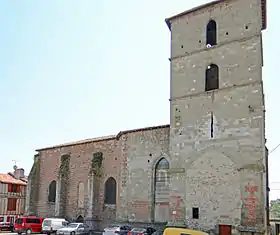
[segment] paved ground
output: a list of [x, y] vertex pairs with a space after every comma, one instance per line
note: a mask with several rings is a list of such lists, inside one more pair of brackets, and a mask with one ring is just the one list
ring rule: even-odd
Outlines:
[[[0, 231], [0, 235], [17, 235], [17, 233], [13, 233], [6, 231]], [[41, 234], [37, 234], [35, 235], [39, 235]]]
[[12, 233], [8, 231], [1, 231], [0, 234], [3, 235], [17, 235], [17, 233]]
[[[0, 235], [17, 235], [17, 233], [12, 233], [8, 231], [0, 231]], [[101, 232], [94, 232], [94, 235], [100, 235], [103, 233]], [[35, 234], [38, 235], [47, 235], [45, 234]]]
[[[8, 231], [0, 231], [0, 235], [17, 235], [17, 233], [12, 233]], [[101, 232], [95, 232], [92, 234], [96, 235], [100, 235], [103, 233]], [[33, 234], [36, 235], [47, 235], [45, 234]]]

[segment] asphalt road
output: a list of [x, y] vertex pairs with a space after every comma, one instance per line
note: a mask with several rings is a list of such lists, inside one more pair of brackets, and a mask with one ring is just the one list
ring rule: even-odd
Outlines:
[[[8, 231], [0, 231], [0, 235], [17, 235], [17, 233], [12, 233]], [[35, 235], [39, 235], [41, 234], [37, 234]]]
[[[0, 235], [17, 235], [17, 233], [12, 233], [8, 231], [0, 231]], [[101, 232], [94, 232], [94, 235], [100, 235], [103, 233]], [[38, 235], [46, 235], [44, 234], [35, 234]]]
[[[17, 233], [13, 233], [9, 231], [0, 231], [0, 235], [19, 235]], [[41, 234], [37, 234], [35, 235], [39, 235]], [[42, 233], [42, 235], [43, 235], [43, 234]]]

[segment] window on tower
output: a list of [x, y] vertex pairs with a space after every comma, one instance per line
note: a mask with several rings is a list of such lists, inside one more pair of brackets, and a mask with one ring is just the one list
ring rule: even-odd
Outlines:
[[209, 91], [219, 89], [219, 69], [217, 65], [213, 64], [212, 64], [207, 67], [205, 77], [205, 91]]
[[214, 20], [210, 20], [207, 25], [206, 34], [206, 45], [208, 45], [212, 46], [217, 45], [217, 26], [215, 21]]
[[211, 112], [210, 115], [210, 137], [213, 138], [214, 130], [214, 123], [213, 116], [213, 112]]

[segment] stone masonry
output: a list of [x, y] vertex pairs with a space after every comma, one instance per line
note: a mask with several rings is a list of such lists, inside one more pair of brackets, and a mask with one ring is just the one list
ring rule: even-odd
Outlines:
[[[262, 80], [262, 36], [261, 31], [266, 28], [265, 9], [265, 1], [257, 0], [232, 0], [230, 1], [217, 1], [170, 18], [166, 20], [171, 32], [171, 105], [170, 148], [171, 180], [170, 197], [177, 196], [180, 200], [179, 213], [176, 207], [171, 208], [179, 219], [187, 220], [188, 226], [208, 230], [218, 230], [226, 225], [230, 225], [233, 232], [237, 233], [243, 231], [261, 233], [265, 232], [266, 222], [266, 195], [267, 187], [266, 183], [265, 160], [266, 156], [264, 128], [265, 115]], [[214, 88], [206, 88], [208, 70], [212, 69], [211, 73], [212, 78], [216, 76], [219, 84]], [[198, 220], [193, 214], [195, 210], [199, 210], [200, 215]], [[211, 39], [214, 30], [215, 38]], [[211, 25], [211, 30], [207, 31]]]
[[268, 197], [268, 184], [267, 151], [265, 147], [265, 111], [262, 78], [263, 55], [262, 50], [262, 32], [266, 27], [266, 0], [217, 0], [165, 20], [171, 32], [171, 70], [170, 125], [151, 127], [121, 132], [116, 135], [86, 140], [39, 149], [29, 178], [27, 207], [26, 213], [45, 217], [50, 216], [64, 217], [70, 220], [85, 220], [96, 228], [101, 228], [113, 222], [150, 223], [164, 223], [168, 221], [185, 221], [190, 228], [199, 229], [215, 234], [263, 234], [267, 231]]
[[[29, 201], [26, 213], [46, 217], [54, 216], [63, 217], [74, 220], [81, 216], [98, 228], [115, 221], [117, 218], [121, 220], [128, 220], [131, 216], [131, 212], [142, 218], [141, 222], [146, 222], [150, 219], [152, 203], [147, 200], [151, 191], [147, 186], [151, 187], [151, 183], [149, 179], [153, 167], [159, 158], [164, 156], [168, 156], [169, 140], [169, 125], [167, 125], [121, 132], [117, 135], [92, 139], [70, 143], [37, 150], [39, 153], [36, 157], [34, 163], [29, 179]], [[113, 177], [117, 181], [116, 204], [105, 204], [104, 199], [105, 183], [109, 177]], [[61, 173], [60, 173], [62, 156], [70, 155], [70, 163], [67, 180], [68, 190], [61, 190]], [[103, 154], [102, 169], [99, 176], [92, 173], [91, 168], [93, 153], [101, 152]], [[48, 202], [49, 186], [52, 181], [57, 181], [56, 196], [56, 202]], [[137, 194], [138, 188], [126, 194], [126, 187], [132, 187], [136, 184], [141, 185], [143, 194]], [[79, 185], [82, 181], [84, 185], [83, 198], [79, 198]], [[138, 198], [150, 205], [138, 205], [131, 203], [133, 199], [136, 204]], [[130, 165], [135, 169], [130, 172], [128, 168]], [[61, 195], [66, 196], [63, 202], [61, 200]], [[79, 208], [79, 203], [85, 205]]]

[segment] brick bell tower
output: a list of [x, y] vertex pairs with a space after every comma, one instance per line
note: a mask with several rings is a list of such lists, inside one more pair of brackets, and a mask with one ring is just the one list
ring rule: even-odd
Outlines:
[[267, 170], [265, 140], [265, 111], [262, 78], [263, 57], [262, 38], [262, 30], [266, 29], [266, 0], [218, 0], [181, 13], [165, 20], [171, 32], [171, 54], [170, 127], [170, 172], [171, 176], [170, 195], [170, 219], [178, 221], [183, 219], [189, 227], [226, 235], [251, 233], [258, 234], [264, 234], [267, 227], [268, 198], [267, 193]]

